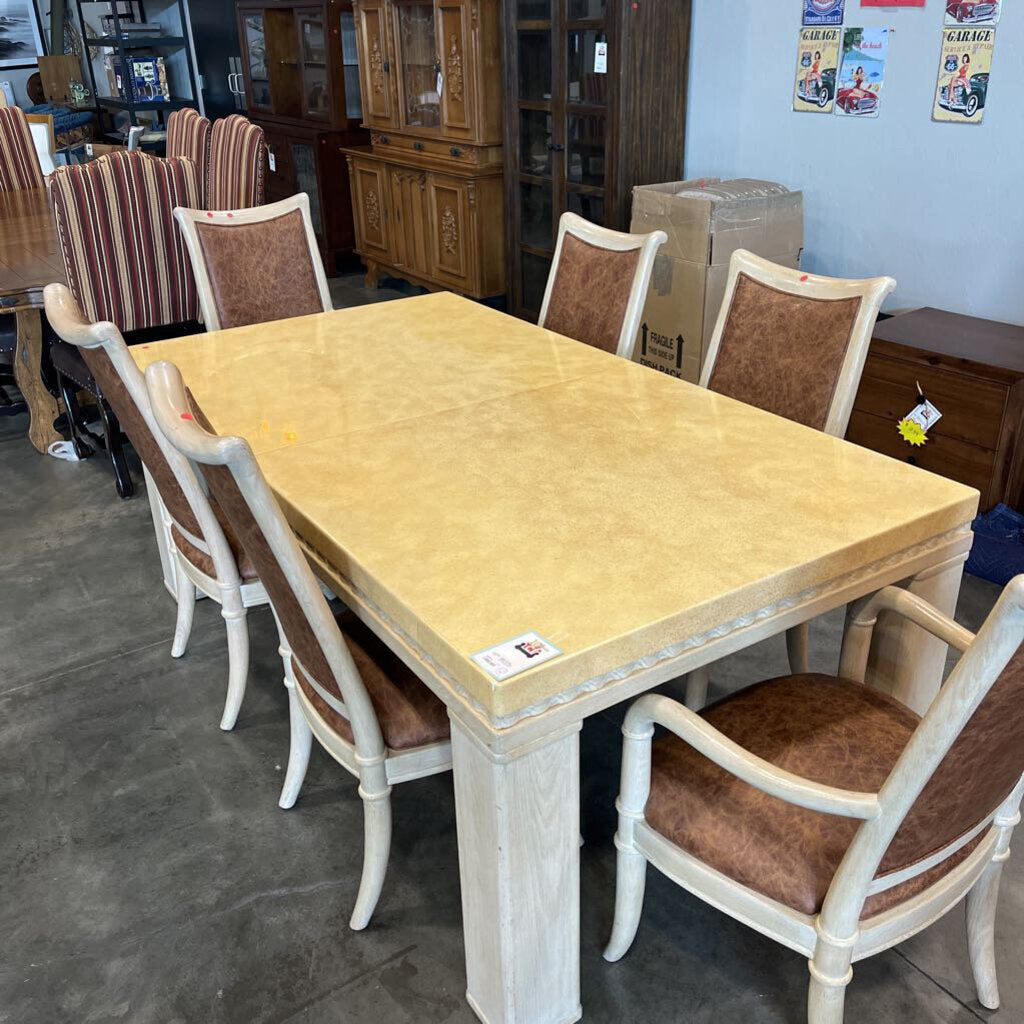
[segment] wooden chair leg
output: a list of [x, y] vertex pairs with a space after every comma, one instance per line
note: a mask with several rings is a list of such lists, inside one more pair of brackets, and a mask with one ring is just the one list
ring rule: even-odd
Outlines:
[[59, 390], [65, 407], [71, 442], [76, 455], [80, 459], [84, 459], [93, 454], [92, 446], [85, 443], [82, 438], [82, 415], [77, 396], [77, 388], [74, 383], [58, 372], [57, 377]]
[[128, 499], [134, 495], [134, 485], [127, 464], [124, 452], [120, 427], [115, 415], [104, 400], [100, 399], [98, 403], [103, 427], [106, 446], [115, 475], [115, 482], [118, 495], [123, 499]]
[[238, 717], [246, 690], [249, 662], [249, 639], [246, 608], [240, 606], [233, 611], [223, 605], [221, 613], [226, 625], [229, 660], [229, 676], [226, 700], [220, 728], [225, 731], [233, 729]]
[[699, 711], [705, 706], [708, 692], [710, 666], [706, 665], [694, 670], [687, 675], [685, 702], [686, 707], [693, 711]]
[[647, 862], [643, 855], [624, 845], [616, 835], [617, 857], [617, 872], [614, 917], [612, 933], [603, 955], [607, 962], [616, 962], [624, 956], [634, 941], [641, 918], [645, 889]]
[[194, 612], [196, 600], [196, 587], [179, 567], [177, 575], [177, 619], [171, 653], [172, 658], [180, 658], [185, 652], [192, 629]]
[[350, 920], [350, 928], [361, 931], [368, 925], [375, 909], [382, 889], [389, 857], [392, 826], [390, 798], [390, 787], [379, 794], [367, 794], [360, 785], [360, 792], [364, 805], [364, 849], [363, 868], [357, 900]]
[[979, 1001], [986, 1008], [992, 1010], [998, 1009], [1000, 1001], [997, 980], [994, 946], [994, 930], [1002, 865], [1002, 861], [992, 860], [969, 892], [966, 901], [968, 944], [973, 974]]
[[790, 672], [795, 675], [809, 673], [809, 667], [810, 625], [808, 621], [786, 630], [786, 641]]
[[294, 806], [304, 781], [310, 757], [313, 733], [300, 707], [294, 680], [286, 677], [285, 684], [288, 689], [290, 724], [290, 749], [286, 776], [279, 801], [279, 806], [283, 809], [289, 809]]

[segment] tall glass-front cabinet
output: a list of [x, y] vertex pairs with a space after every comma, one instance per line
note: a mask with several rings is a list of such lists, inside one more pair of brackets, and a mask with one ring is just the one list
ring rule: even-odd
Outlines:
[[542, 302], [561, 214], [570, 210], [600, 225], [628, 231], [633, 185], [683, 179], [687, 76], [690, 29], [690, 0], [504, 0], [506, 186], [508, 221], [508, 300], [510, 312], [536, 320]]
[[371, 130], [371, 146], [348, 149], [358, 252], [366, 265], [368, 283], [374, 284], [382, 271], [431, 288], [444, 288], [477, 298], [497, 296], [505, 290], [502, 132], [500, 3], [496, 0], [354, 0], [361, 68], [364, 124]]
[[367, 134], [361, 127], [362, 113], [355, 17], [350, 0], [239, 0], [237, 7], [247, 105], [250, 118], [264, 128], [268, 149], [267, 201], [280, 200], [301, 191], [308, 193], [314, 227], [328, 274], [333, 273], [339, 256], [354, 249], [355, 237], [344, 148], [367, 141]]

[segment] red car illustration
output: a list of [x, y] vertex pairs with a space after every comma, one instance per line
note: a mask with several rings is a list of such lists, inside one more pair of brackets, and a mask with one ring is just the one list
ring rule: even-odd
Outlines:
[[836, 102], [846, 114], [858, 115], [871, 114], [877, 109], [878, 99], [872, 92], [859, 88], [853, 87], [838, 90]]
[[998, 4], [989, 0], [947, 0], [946, 11], [949, 16], [955, 18], [957, 22], [986, 22], [992, 19], [998, 8]]

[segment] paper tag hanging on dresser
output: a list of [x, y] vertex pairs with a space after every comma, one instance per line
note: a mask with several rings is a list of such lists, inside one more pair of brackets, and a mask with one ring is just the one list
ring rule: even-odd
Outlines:
[[905, 418], [898, 423], [897, 428], [903, 439], [913, 446], [922, 446], [928, 441], [927, 432], [941, 419], [942, 414], [933, 403], [929, 401], [923, 393], [918, 382], [917, 386], [918, 396], [918, 404]]
[[603, 74], [607, 74], [608, 64], [608, 44], [606, 40], [602, 39], [595, 42], [594, 53], [594, 73]]
[[268, 161], [269, 169], [272, 173], [276, 173], [276, 159], [273, 151], [268, 149]]

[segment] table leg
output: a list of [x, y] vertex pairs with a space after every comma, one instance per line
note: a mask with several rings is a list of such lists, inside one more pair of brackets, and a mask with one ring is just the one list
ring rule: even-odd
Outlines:
[[[891, 694], [921, 715], [927, 710], [941, 686], [948, 646], [908, 620], [889, 612], [879, 614], [868, 665], [867, 682]], [[939, 564], [922, 571], [900, 584], [951, 617], [955, 614], [966, 554], [959, 554]]]
[[484, 1024], [570, 1024], [580, 1018], [579, 901], [579, 725], [510, 756], [495, 756], [452, 717], [452, 742], [467, 973], [467, 1000]]
[[16, 312], [17, 336], [14, 373], [17, 384], [28, 406], [30, 419], [28, 436], [31, 444], [41, 453], [45, 454], [49, 445], [62, 439], [52, 426], [60, 411], [58, 403], [45, 387], [41, 377], [41, 365], [43, 340], [41, 311], [37, 308], [24, 308]]

